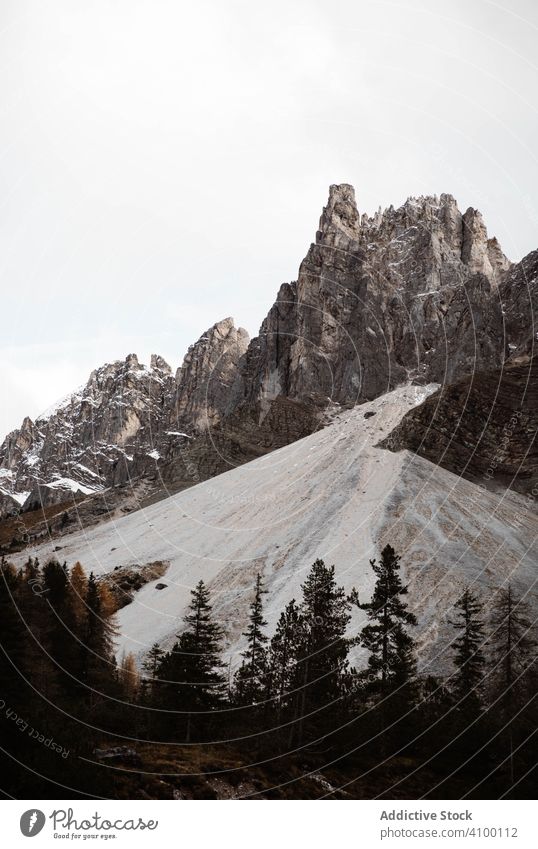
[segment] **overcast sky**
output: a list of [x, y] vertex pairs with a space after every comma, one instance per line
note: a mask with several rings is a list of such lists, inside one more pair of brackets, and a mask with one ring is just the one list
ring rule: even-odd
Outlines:
[[498, 3], [487, 0], [397, 0], [290, 0], [261, 3], [226, 0], [34, 0], [2, 0], [0, 7], [0, 277], [2, 313], [0, 344], [0, 431], [7, 432], [86, 380], [92, 368], [133, 351], [146, 363], [151, 352], [161, 353], [176, 368], [186, 349], [209, 325], [230, 314], [254, 335], [283, 281], [292, 280], [314, 234], [331, 182], [353, 183], [361, 212], [403, 202], [410, 195], [452, 192], [463, 209], [471, 205], [482, 209], [490, 235], [497, 235], [511, 260], [538, 247], [537, 64], [538, 5], [533, 0]]

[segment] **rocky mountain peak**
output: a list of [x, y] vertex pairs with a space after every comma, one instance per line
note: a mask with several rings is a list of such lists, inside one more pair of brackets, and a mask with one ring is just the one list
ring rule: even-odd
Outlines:
[[215, 323], [189, 348], [182, 365], [176, 375], [176, 388], [170, 418], [170, 426], [178, 428], [190, 427], [196, 430], [202, 430], [217, 422], [223, 415], [229, 402], [229, 394], [235, 378], [239, 361], [246, 352], [249, 342], [249, 334], [242, 328], [236, 328], [233, 318], [229, 317]]
[[347, 241], [358, 240], [360, 230], [360, 218], [356, 203], [354, 188], [348, 184], [330, 185], [328, 202], [324, 208], [320, 219], [319, 228], [316, 234], [316, 243], [331, 246], [341, 246], [342, 240]]
[[127, 355], [125, 359], [125, 367], [130, 370], [130, 369], [137, 370], [141, 368], [137, 355], [134, 353], [132, 353]]
[[151, 354], [150, 363], [150, 368], [153, 370], [157, 370], [163, 372], [167, 374], [171, 374], [171, 369], [170, 365], [166, 362], [162, 356], [155, 354]]
[[481, 216], [475, 209], [462, 214], [454, 197], [449, 193], [408, 198], [401, 207], [391, 206], [371, 216], [358, 214], [353, 187], [345, 184], [331, 186], [316, 237], [300, 267], [297, 282], [284, 285], [241, 364], [242, 390], [235, 393], [238, 398], [262, 402], [284, 396], [293, 400], [348, 404], [371, 399], [408, 380], [440, 381], [450, 376], [446, 368], [466, 373], [481, 364], [497, 364], [504, 354], [497, 338], [500, 309], [496, 318], [495, 342], [485, 336], [486, 312], [491, 319], [492, 289], [497, 287], [510, 265], [496, 240], [489, 239]]
[[22, 433], [32, 433], [34, 428], [34, 424], [30, 417], [25, 416], [20, 429]]
[[462, 261], [472, 273], [480, 273], [485, 275], [493, 285], [498, 285], [503, 273], [509, 268], [510, 264], [502, 252], [496, 238], [488, 239], [487, 230], [481, 213], [470, 206], [463, 216], [463, 228]]

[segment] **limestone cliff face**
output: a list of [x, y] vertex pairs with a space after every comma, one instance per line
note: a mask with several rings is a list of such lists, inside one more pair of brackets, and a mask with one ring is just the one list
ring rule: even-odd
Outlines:
[[499, 295], [503, 316], [503, 339], [507, 355], [514, 357], [524, 354], [531, 356], [535, 355], [538, 345], [538, 328], [537, 324], [538, 306], [538, 249], [527, 255], [521, 262], [513, 266], [506, 275], [499, 290]]

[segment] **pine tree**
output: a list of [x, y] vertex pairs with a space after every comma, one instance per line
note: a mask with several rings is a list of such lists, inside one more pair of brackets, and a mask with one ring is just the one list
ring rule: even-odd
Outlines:
[[154, 643], [148, 652], [142, 665], [143, 670], [148, 673], [152, 681], [156, 678], [159, 665], [164, 653], [158, 643]]
[[522, 691], [525, 686], [526, 673], [535, 658], [536, 641], [533, 634], [528, 607], [514, 592], [512, 586], [508, 585], [506, 589], [499, 589], [491, 607], [490, 633], [488, 641], [491, 671], [490, 681], [497, 695], [501, 694], [503, 703], [515, 707], [521, 702]]
[[480, 709], [480, 687], [483, 681], [485, 661], [481, 648], [484, 641], [484, 624], [481, 617], [483, 605], [467, 586], [455, 604], [458, 617], [456, 621], [451, 623], [456, 630], [462, 633], [453, 643], [454, 655], [453, 660], [457, 670], [452, 681], [452, 690], [456, 698], [460, 703], [460, 708], [473, 713]]
[[391, 691], [407, 686], [415, 674], [414, 641], [406, 630], [408, 626], [416, 626], [417, 622], [416, 618], [409, 610], [402, 597], [408, 594], [408, 587], [403, 585], [399, 573], [401, 558], [390, 545], [386, 545], [381, 553], [381, 559], [379, 563], [374, 559], [369, 562], [377, 578], [371, 602], [359, 606], [367, 611], [369, 622], [361, 631], [360, 642], [369, 652], [367, 676], [370, 682], [378, 685], [382, 699]]
[[[155, 689], [158, 702], [168, 710], [175, 710], [187, 716], [185, 734], [188, 743], [192, 737], [192, 715], [198, 713], [203, 714], [218, 707], [224, 694], [225, 680], [222, 670], [224, 665], [220, 657], [222, 634], [220, 626], [212, 621], [212, 611], [209, 592], [201, 580], [191, 594], [191, 601], [188, 613], [185, 617], [186, 630], [181, 634], [171, 651], [164, 655], [158, 667], [158, 685]], [[199, 729], [204, 723], [200, 717], [196, 722]]]
[[74, 609], [77, 622], [80, 626], [85, 621], [86, 613], [86, 599], [88, 588], [88, 580], [82, 565], [77, 561], [71, 570], [70, 577], [70, 581], [72, 592]]
[[281, 614], [276, 627], [275, 633], [270, 643], [268, 666], [269, 666], [268, 692], [275, 698], [279, 713], [287, 703], [297, 675], [296, 665], [303, 639], [303, 623], [300, 609], [293, 598]]
[[22, 575], [15, 570], [13, 566], [2, 560], [0, 568], [0, 680], [2, 684], [2, 697], [7, 703], [15, 704], [15, 699], [21, 688], [21, 680], [20, 675], [28, 674], [28, 648], [31, 648], [27, 630], [20, 607]]
[[[346, 672], [349, 643], [345, 636], [350, 617], [350, 603], [343, 588], [336, 585], [334, 566], [327, 567], [323, 561], [319, 559], [314, 562], [302, 588], [303, 598], [300, 610], [301, 618], [301, 638], [296, 660], [296, 716], [298, 720], [298, 738], [301, 743], [306, 725], [314, 727], [322, 734], [328, 724], [327, 716], [322, 714], [323, 709], [331, 707], [334, 713], [334, 704], [342, 694], [342, 679]], [[310, 713], [316, 713], [312, 720], [304, 720]]]
[[50, 590], [45, 584], [45, 580], [38, 559], [30, 557], [24, 565], [20, 575], [19, 594], [18, 606], [26, 631], [27, 654], [29, 658], [32, 682], [38, 691], [48, 697], [54, 698], [56, 687], [56, 669], [47, 654], [47, 641], [50, 625], [49, 607], [46, 600]]
[[236, 675], [235, 684], [236, 699], [242, 704], [255, 704], [264, 698], [267, 688], [267, 646], [268, 638], [263, 630], [267, 624], [263, 616], [263, 606], [262, 595], [266, 593], [260, 573], [256, 576], [255, 595], [250, 607], [249, 625], [243, 635], [247, 640], [247, 648], [242, 654], [243, 662]]
[[99, 586], [92, 572], [88, 580], [88, 586], [86, 600], [86, 614], [84, 626], [84, 640], [81, 665], [82, 679], [87, 686], [86, 697], [92, 705], [102, 700], [103, 693], [111, 688], [111, 684], [115, 676], [115, 664], [113, 648], [115, 629], [113, 620], [105, 615]]
[[118, 671], [118, 678], [124, 696], [128, 701], [133, 702], [137, 699], [140, 686], [140, 677], [136, 665], [135, 659], [132, 653], [122, 654]]
[[531, 670], [536, 658], [536, 642], [533, 635], [528, 607], [514, 592], [510, 583], [507, 588], [498, 590], [490, 611], [491, 618], [488, 644], [490, 665], [489, 690], [490, 697], [495, 706], [494, 716], [501, 727], [508, 746], [511, 784], [514, 784], [515, 774], [514, 738], [520, 737], [519, 728], [524, 725], [525, 715], [524, 708], [526, 704], [534, 695], [531, 677]]
[[59, 680], [60, 689], [70, 696], [78, 689], [79, 683], [77, 677], [80, 673], [80, 639], [81, 635], [76, 614], [76, 600], [73, 594], [66, 563], [62, 566], [55, 560], [51, 560], [44, 566], [43, 579], [46, 592], [44, 599], [49, 608], [49, 617], [47, 633], [47, 641], [52, 662], [56, 665], [55, 675]]
[[224, 684], [224, 676], [220, 670], [224, 667], [221, 657], [221, 645], [223, 634], [221, 627], [216, 623], [212, 621], [212, 609], [209, 592], [201, 579], [191, 594], [190, 612], [184, 617], [187, 628], [182, 637], [187, 638], [189, 643], [185, 648], [190, 649], [195, 663], [196, 674], [195, 678], [197, 695], [196, 700], [207, 705], [212, 704], [217, 704], [221, 697]]
[[48, 590], [47, 596], [47, 600], [54, 608], [65, 603], [68, 593], [69, 579], [65, 563], [62, 567], [57, 560], [51, 559], [45, 566], [43, 570], [44, 587]]

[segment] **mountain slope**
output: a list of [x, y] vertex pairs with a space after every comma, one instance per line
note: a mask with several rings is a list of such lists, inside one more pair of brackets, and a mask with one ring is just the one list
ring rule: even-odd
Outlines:
[[[280, 610], [291, 597], [297, 598], [308, 568], [317, 556], [335, 564], [338, 579], [349, 589], [355, 585], [363, 602], [369, 597], [374, 582], [369, 560], [389, 541], [402, 553], [404, 577], [410, 584], [409, 598], [420, 620], [421, 665], [435, 670], [446, 667], [449, 657], [444, 645], [449, 636], [451, 607], [466, 582], [485, 592], [510, 580], [536, 605], [535, 564], [531, 549], [538, 530], [538, 519], [526, 510], [523, 499], [515, 493], [493, 494], [408, 452], [393, 453], [375, 446], [407, 412], [437, 387], [402, 387], [374, 401], [337, 415], [331, 425], [293, 444], [116, 521], [65, 537], [57, 556], [71, 565], [79, 559], [88, 571], [104, 574], [129, 565], [134, 569], [156, 560], [170, 565], [162, 578], [147, 584], [119, 614], [121, 634], [117, 647], [142, 655], [156, 640], [168, 645], [179, 628], [192, 586], [202, 577], [211, 587], [216, 615], [225, 627], [228, 646], [233, 655], [242, 648], [241, 638], [256, 574], [262, 572], [268, 590], [266, 616], [272, 631]], [[31, 550], [43, 560], [53, 551], [51, 543]], [[351, 626], [356, 630], [361, 620], [358, 613]]]

